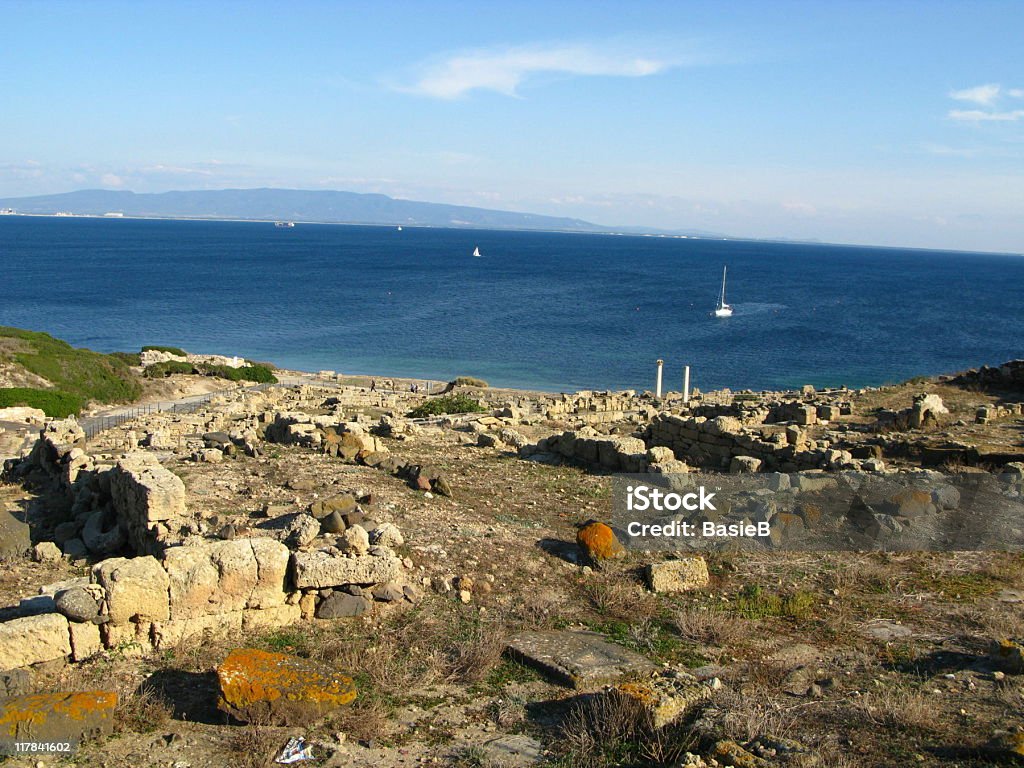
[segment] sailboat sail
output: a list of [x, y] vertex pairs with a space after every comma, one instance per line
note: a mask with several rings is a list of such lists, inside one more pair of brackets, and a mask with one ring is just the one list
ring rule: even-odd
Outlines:
[[723, 275], [721, 291], [719, 302], [714, 314], [717, 317], [726, 317], [731, 316], [733, 311], [730, 305], [726, 303], [726, 272], [727, 268], [723, 265]]

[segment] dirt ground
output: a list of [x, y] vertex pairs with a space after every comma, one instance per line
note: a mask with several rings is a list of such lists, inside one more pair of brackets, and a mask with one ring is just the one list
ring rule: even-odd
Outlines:
[[[692, 722], [653, 732], [594, 709], [586, 699], [502, 654], [505, 638], [521, 628], [591, 628], [667, 667], [678, 667], [723, 684], [710, 703], [720, 731], [740, 743], [762, 736], [795, 740], [803, 750], [765, 765], [828, 766], [982, 766], [1015, 764], [997, 745], [1004, 734], [1024, 725], [1024, 677], [996, 674], [988, 660], [989, 644], [998, 637], [1024, 638], [1024, 555], [994, 552], [930, 553], [731, 553], [708, 556], [712, 582], [707, 590], [681, 595], [654, 594], [644, 587], [639, 571], [652, 557], [636, 552], [597, 571], [581, 563], [574, 540], [578, 524], [609, 515], [610, 478], [579, 469], [520, 460], [510, 452], [467, 444], [464, 434], [441, 430], [390, 445], [404, 460], [437, 466], [449, 476], [455, 497], [427, 496], [388, 474], [293, 447], [268, 445], [265, 456], [205, 465], [173, 456], [166, 465], [185, 480], [189, 509], [202, 509], [212, 530], [231, 521], [238, 529], [259, 528], [265, 504], [290, 504], [299, 510], [317, 498], [352, 489], [371, 496], [373, 517], [399, 525], [424, 595], [418, 604], [352, 619], [306, 622], [269, 633], [180, 649], [143, 659], [111, 651], [86, 663], [40, 672], [35, 683], [41, 689], [115, 688], [123, 695], [115, 736], [84, 745], [73, 759], [10, 758], [10, 766], [54, 765], [168, 767], [265, 766], [291, 735], [305, 736], [323, 766], [526, 765], [537, 761], [558, 766], [678, 764], [686, 750], [699, 751]], [[231, 648], [245, 645], [294, 653], [329, 663], [355, 678], [360, 695], [354, 705], [322, 722], [295, 729], [229, 722], [216, 708], [217, 685], [213, 667]], [[8, 606], [38, 585], [87, 572], [70, 564], [43, 565], [24, 560], [0, 568], [0, 602]], [[863, 400], [851, 420], [862, 419], [875, 407], [905, 407], [912, 384]], [[995, 425], [978, 436], [995, 444], [1020, 445], [1020, 422]], [[958, 419], [990, 396], [947, 392], [941, 394]], [[35, 503], [24, 489], [4, 484], [0, 496], [9, 506]], [[444, 586], [467, 575], [477, 585], [468, 604]], [[314, 490], [297, 493], [286, 485], [300, 477], [314, 480]]]

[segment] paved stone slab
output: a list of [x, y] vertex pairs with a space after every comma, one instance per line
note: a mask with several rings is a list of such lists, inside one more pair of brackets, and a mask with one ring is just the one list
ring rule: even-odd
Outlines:
[[0, 740], [69, 742], [76, 743], [88, 737], [112, 733], [113, 717], [118, 698], [117, 693], [102, 691], [38, 694], [10, 698], [0, 705]]
[[268, 722], [283, 725], [307, 725], [326, 713], [352, 702], [356, 697], [356, 690], [352, 680], [310, 660], [284, 654], [267, 652], [255, 649], [234, 649], [216, 669], [220, 685], [222, 697], [218, 705], [220, 709], [245, 722]]
[[521, 632], [508, 641], [508, 650], [528, 663], [578, 689], [592, 689], [630, 677], [653, 672], [657, 668], [652, 662], [639, 654], [610, 642], [598, 633], [586, 631], [558, 631], [551, 630]]

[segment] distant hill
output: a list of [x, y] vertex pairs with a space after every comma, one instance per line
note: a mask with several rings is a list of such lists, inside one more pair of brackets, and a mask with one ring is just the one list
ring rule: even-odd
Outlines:
[[400, 199], [381, 194], [366, 194], [341, 191], [258, 188], [148, 193], [108, 190], [86, 190], [50, 195], [0, 199], [0, 208], [10, 208], [25, 214], [52, 214], [63, 212], [85, 215], [116, 213], [137, 217], [263, 220], [283, 220], [305, 222], [450, 227], [580, 232], [679, 235], [722, 237], [715, 233], [696, 231], [673, 231], [634, 227], [609, 227], [578, 219]]
[[10, 207], [20, 213], [50, 214], [60, 212], [95, 215], [118, 211], [126, 216], [219, 219], [288, 220], [311, 222], [509, 229], [533, 229], [595, 232], [612, 230], [582, 220], [444, 204], [395, 199], [382, 194], [364, 194], [341, 191], [315, 191], [261, 188], [202, 191], [180, 191], [152, 194], [138, 194], [130, 191], [86, 190], [60, 194], [18, 198], [0, 199], [0, 207]]

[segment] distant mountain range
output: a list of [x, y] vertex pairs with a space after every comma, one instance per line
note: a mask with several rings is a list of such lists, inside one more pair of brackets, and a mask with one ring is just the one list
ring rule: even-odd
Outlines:
[[101, 215], [117, 212], [130, 217], [263, 220], [282, 220], [302, 222], [558, 231], [677, 235], [723, 237], [715, 233], [696, 231], [672, 231], [633, 227], [609, 227], [577, 219], [391, 198], [382, 194], [368, 194], [339, 191], [259, 188], [152, 193], [106, 190], [84, 190], [53, 195], [0, 199], [0, 208], [10, 208], [25, 214], [54, 214], [64, 212], [82, 215]]

